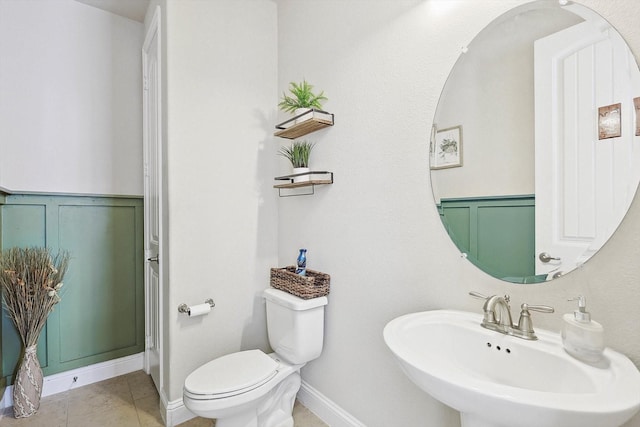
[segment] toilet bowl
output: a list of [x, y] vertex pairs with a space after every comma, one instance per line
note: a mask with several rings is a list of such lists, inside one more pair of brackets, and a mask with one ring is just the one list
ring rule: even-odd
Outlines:
[[[276, 353], [266, 354], [259, 350], [249, 350], [228, 355], [214, 360], [193, 371], [185, 381], [183, 399], [187, 408], [201, 417], [218, 419], [215, 427], [267, 427], [267, 423], [260, 419], [261, 414], [283, 411], [283, 416], [275, 420], [281, 422], [268, 425], [283, 427], [289, 424], [282, 424], [291, 414], [295, 396], [300, 386], [299, 368], [303, 365], [292, 365], [278, 359]], [[286, 395], [292, 395], [290, 406], [286, 401], [283, 407], [269, 407], [275, 405]], [[255, 423], [250, 422], [255, 418]], [[237, 378], [233, 378], [235, 373]]]
[[247, 350], [219, 357], [194, 370], [185, 380], [183, 392], [184, 405], [193, 413], [204, 418], [216, 418], [216, 427], [293, 427], [292, 411], [296, 395], [301, 385], [300, 368], [320, 355], [323, 339], [324, 305], [328, 304], [326, 297], [304, 300], [276, 289], [268, 289], [263, 292], [267, 303], [267, 325], [270, 343], [275, 352], [267, 354], [259, 350]]

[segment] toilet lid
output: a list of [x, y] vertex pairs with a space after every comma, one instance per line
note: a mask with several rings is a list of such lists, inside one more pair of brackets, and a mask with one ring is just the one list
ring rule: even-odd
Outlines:
[[196, 369], [186, 378], [184, 386], [187, 391], [194, 394], [210, 395], [215, 394], [227, 394], [260, 385], [275, 375], [278, 366], [277, 362], [260, 350], [249, 350], [230, 354], [213, 360]]

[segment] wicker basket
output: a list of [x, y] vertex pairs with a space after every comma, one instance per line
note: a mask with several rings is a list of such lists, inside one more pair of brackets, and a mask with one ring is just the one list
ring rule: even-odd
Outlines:
[[271, 268], [271, 277], [270, 281], [273, 288], [280, 289], [303, 299], [309, 299], [327, 295], [329, 294], [330, 282], [330, 276], [327, 274], [307, 269], [306, 276], [302, 276], [295, 273], [296, 268], [292, 266], [282, 268]]

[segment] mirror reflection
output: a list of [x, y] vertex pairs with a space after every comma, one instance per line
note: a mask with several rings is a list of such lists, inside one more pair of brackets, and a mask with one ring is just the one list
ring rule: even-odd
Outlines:
[[455, 244], [473, 263], [492, 276], [515, 283], [535, 283], [559, 277], [582, 265], [610, 238], [624, 216], [634, 196], [640, 177], [640, 134], [634, 100], [640, 106], [640, 73], [632, 53], [617, 31], [600, 16], [584, 6], [573, 4], [562, 6], [556, 1], [541, 0], [511, 10], [487, 26], [461, 54], [444, 87], [437, 109], [431, 136], [430, 159], [433, 193], [444, 225]]

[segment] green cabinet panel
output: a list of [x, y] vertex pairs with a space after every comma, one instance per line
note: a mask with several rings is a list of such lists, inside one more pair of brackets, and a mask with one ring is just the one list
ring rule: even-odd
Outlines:
[[45, 230], [46, 232], [46, 221], [47, 207], [43, 204], [33, 204], [31, 205], [7, 205], [3, 206], [2, 215], [2, 245], [3, 249], [8, 249], [12, 247], [47, 246]]
[[467, 253], [470, 261], [493, 276], [507, 280], [524, 280], [535, 275], [535, 199], [533, 195], [478, 198], [442, 199], [439, 208], [441, 218], [450, 236], [461, 251]]
[[443, 222], [444, 222], [448, 232], [454, 242], [460, 248], [466, 248], [467, 252], [471, 246], [471, 238], [472, 234], [470, 229], [471, 225], [470, 216], [470, 208], [466, 206], [451, 206], [446, 209], [446, 221], [443, 216]]
[[60, 246], [72, 253], [71, 267], [65, 281], [71, 285], [60, 304], [60, 320], [64, 327], [60, 332], [60, 341], [67, 344], [61, 348], [61, 363], [129, 347], [135, 347], [137, 343], [136, 330], [138, 296], [134, 279], [136, 275], [135, 207], [89, 206], [60, 206], [59, 225]]
[[[46, 246], [45, 226], [46, 222], [46, 206], [41, 204], [32, 205], [6, 205], [2, 207], [2, 248], [7, 249], [13, 247]], [[2, 371], [4, 376], [12, 376], [17, 366], [22, 346], [19, 335], [5, 310], [2, 310], [2, 346], [3, 350]], [[39, 339], [37, 354], [44, 370], [47, 366], [47, 344], [48, 324], [44, 327]]]
[[[8, 195], [2, 208], [1, 240], [3, 249], [15, 246], [48, 246], [54, 251], [61, 249], [69, 251], [71, 255], [70, 265], [64, 280], [61, 303], [57, 305], [47, 321], [46, 332], [41, 335], [38, 348], [38, 354], [44, 373], [48, 375], [141, 352], [144, 348], [143, 241], [143, 204], [141, 198], [130, 198], [36, 195]], [[21, 345], [14, 327], [3, 311], [1, 340], [3, 349], [2, 374], [10, 382], [18, 361]]]
[[509, 204], [501, 206], [483, 206], [478, 208], [477, 213], [478, 229], [477, 236], [477, 257], [489, 271], [495, 272], [499, 277], [535, 276], [535, 237], [534, 233], [535, 221], [534, 206]]

